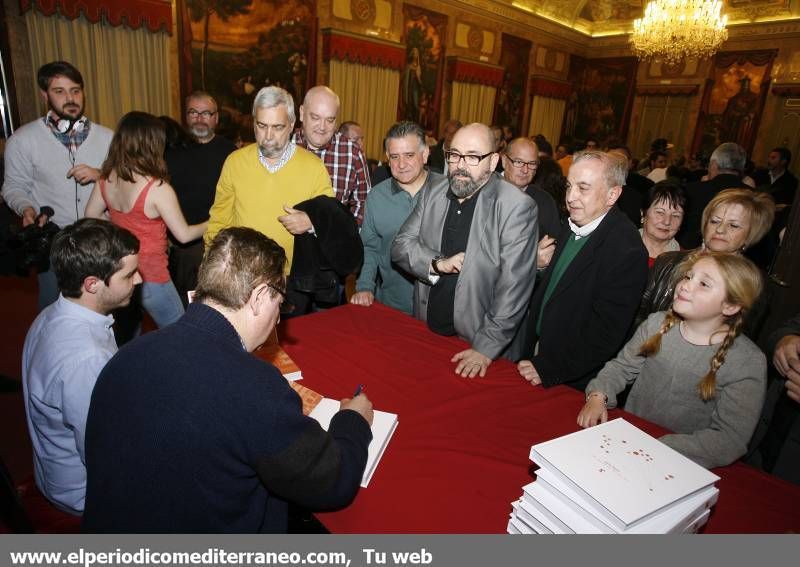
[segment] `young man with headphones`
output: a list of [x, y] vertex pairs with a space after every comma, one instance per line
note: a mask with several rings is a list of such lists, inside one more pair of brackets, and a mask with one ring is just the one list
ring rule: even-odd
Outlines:
[[[45, 64], [38, 70], [37, 81], [48, 110], [46, 115], [20, 127], [8, 140], [5, 152], [5, 177], [1, 194], [12, 210], [21, 216], [25, 227], [38, 221], [42, 225], [47, 219], [39, 213], [43, 206], [51, 206], [55, 213], [50, 220], [62, 228], [83, 217], [85, 207], [99, 174], [99, 169], [106, 157], [113, 134], [111, 130], [93, 122], [84, 116], [84, 82], [80, 71], [68, 62], [56, 61]], [[39, 274], [39, 310], [58, 299], [58, 287], [53, 273], [49, 271]]]

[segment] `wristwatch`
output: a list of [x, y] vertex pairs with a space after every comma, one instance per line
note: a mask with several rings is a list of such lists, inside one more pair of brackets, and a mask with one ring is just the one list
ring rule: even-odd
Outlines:
[[439, 255], [437, 255], [432, 259], [431, 264], [431, 268], [432, 272], [438, 275], [443, 275], [443, 273], [438, 270], [437, 265], [438, 261], [445, 259], [445, 256]]
[[605, 406], [607, 406], [608, 399], [607, 395], [599, 391], [594, 391], [586, 395], [585, 400], [587, 402], [593, 397], [602, 397]]

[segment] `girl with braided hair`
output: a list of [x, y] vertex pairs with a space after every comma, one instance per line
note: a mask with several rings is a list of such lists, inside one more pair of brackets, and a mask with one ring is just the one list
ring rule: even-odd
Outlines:
[[744, 455], [760, 414], [766, 389], [766, 358], [756, 345], [741, 333], [744, 318], [761, 291], [762, 281], [760, 272], [752, 262], [738, 254], [715, 252], [700, 252], [689, 257], [678, 267], [672, 309], [652, 314], [640, 325], [633, 337], [586, 387], [586, 402], [576, 419], [580, 426], [589, 427], [608, 420], [607, 408], [616, 407], [617, 395], [629, 384], [633, 384], [625, 410], [676, 432], [660, 438], [663, 442], [701, 465], [709, 468], [727, 465]]

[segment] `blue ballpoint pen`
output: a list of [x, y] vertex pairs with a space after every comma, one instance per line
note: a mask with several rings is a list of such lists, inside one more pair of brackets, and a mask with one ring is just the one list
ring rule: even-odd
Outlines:
[[363, 384], [359, 384], [355, 392], [352, 397], [354, 398], [361, 394], [365, 386]]

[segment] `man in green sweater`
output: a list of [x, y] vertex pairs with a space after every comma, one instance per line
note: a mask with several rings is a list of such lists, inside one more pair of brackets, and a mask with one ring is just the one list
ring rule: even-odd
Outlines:
[[582, 390], [607, 361], [614, 357], [625, 342], [647, 279], [647, 253], [637, 230], [624, 213], [615, 206], [625, 183], [627, 168], [625, 160], [614, 154], [588, 150], [575, 154], [569, 172], [566, 202], [569, 213], [568, 225], [563, 228], [557, 239], [558, 244], [551, 262], [534, 292], [529, 313], [526, 343], [527, 351], [518, 365], [519, 374], [534, 385], [542, 384], [546, 387], [563, 383]]

